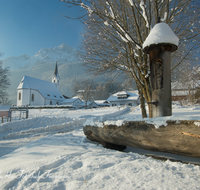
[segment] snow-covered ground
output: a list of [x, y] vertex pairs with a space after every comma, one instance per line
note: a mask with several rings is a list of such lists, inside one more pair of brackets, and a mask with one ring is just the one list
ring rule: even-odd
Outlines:
[[[132, 152], [128, 152], [129, 147], [126, 152], [121, 152], [103, 148], [100, 144], [91, 142], [84, 136], [82, 128], [85, 123], [101, 123], [101, 121], [119, 124], [126, 120], [142, 120], [139, 108], [131, 109], [129, 107], [125, 108], [112, 107], [110, 108], [105, 108], [82, 110], [52, 109], [50, 110], [29, 110], [29, 119], [25, 120], [12, 119], [14, 121], [0, 124], [0, 189], [49, 189], [58, 190], [87, 189], [148, 189], [200, 189], [200, 167], [192, 164], [184, 164], [179, 162], [161, 161]], [[200, 106], [183, 107], [175, 105], [173, 107], [173, 116], [164, 118], [154, 119], [144, 119], [147, 121], [153, 123], [158, 127], [167, 120], [172, 119], [187, 119], [200, 120]], [[135, 150], [139, 152], [142, 150]]]

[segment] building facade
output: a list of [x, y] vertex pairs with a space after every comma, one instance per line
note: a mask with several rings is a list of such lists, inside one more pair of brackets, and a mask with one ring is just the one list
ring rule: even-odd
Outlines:
[[65, 98], [63, 97], [59, 91], [58, 87], [59, 83], [59, 78], [57, 66], [57, 62], [55, 70], [54, 75], [52, 78], [52, 82], [47, 81], [27, 76], [24, 76], [21, 81], [18, 87], [17, 88], [17, 106], [27, 106], [56, 105], [60, 105], [62, 101], [63, 102]]

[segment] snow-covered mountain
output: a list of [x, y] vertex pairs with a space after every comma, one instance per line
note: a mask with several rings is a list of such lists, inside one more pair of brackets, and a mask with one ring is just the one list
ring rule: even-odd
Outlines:
[[56, 61], [57, 59], [58, 63], [66, 63], [73, 62], [77, 61], [78, 52], [79, 51], [75, 49], [64, 44], [61, 44], [60, 46], [52, 48], [43, 48], [36, 53], [36, 54], [32, 56], [28, 55], [15, 56], [7, 58], [3, 60], [2, 59], [3, 63], [4, 66], [8, 66], [10, 69], [10, 71], [14, 71], [14, 70], [31, 68], [36, 65], [39, 65], [43, 63], [52, 63]]
[[75, 49], [64, 44], [61, 44], [60, 46], [53, 48], [44, 48], [39, 51], [34, 55], [34, 59], [41, 60], [43, 60], [45, 62], [49, 62], [56, 59], [59, 61], [57, 62], [72, 62], [77, 61], [78, 52], [79, 51]]

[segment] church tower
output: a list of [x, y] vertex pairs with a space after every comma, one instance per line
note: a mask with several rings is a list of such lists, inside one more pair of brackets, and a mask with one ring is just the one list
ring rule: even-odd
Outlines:
[[52, 79], [52, 83], [55, 83], [56, 86], [59, 87], [59, 83], [60, 79], [58, 72], [57, 64], [57, 60], [56, 59], [56, 64], [54, 73]]

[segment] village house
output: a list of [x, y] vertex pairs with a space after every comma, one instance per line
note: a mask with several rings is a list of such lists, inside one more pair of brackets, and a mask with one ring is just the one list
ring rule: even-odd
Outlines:
[[[98, 108], [99, 107], [95, 101], [88, 101], [87, 104], [87, 108]], [[84, 104], [85, 107], [85, 102], [83, 102]]]
[[77, 97], [73, 97], [73, 98], [66, 99], [60, 104], [68, 106], [75, 108], [80, 108], [80, 104], [81, 106], [83, 102]]
[[98, 106], [99, 107], [109, 107], [110, 105], [108, 101], [106, 100], [95, 100], [95, 102]]
[[107, 100], [109, 102], [110, 106], [117, 106], [124, 105], [135, 106], [139, 105], [140, 101], [139, 100], [139, 96], [136, 91], [134, 92], [121, 91], [111, 95]]

